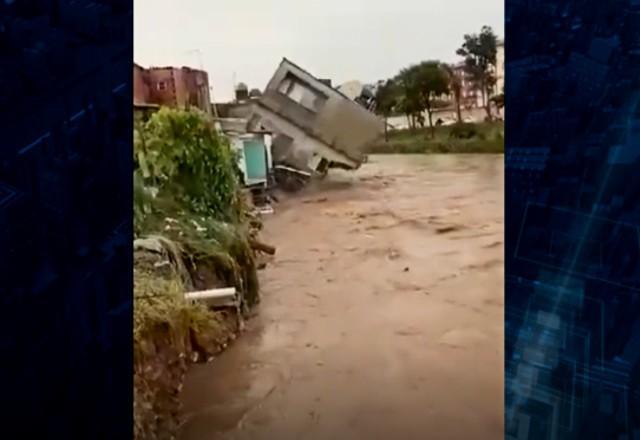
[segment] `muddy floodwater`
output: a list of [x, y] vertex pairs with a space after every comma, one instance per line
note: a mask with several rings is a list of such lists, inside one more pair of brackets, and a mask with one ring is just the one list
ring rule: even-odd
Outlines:
[[263, 239], [277, 247], [277, 255], [261, 274], [262, 302], [243, 336], [211, 363], [194, 366], [188, 374], [183, 392], [185, 418], [180, 440], [237, 439], [503, 439], [503, 156], [373, 156], [358, 172], [331, 172], [327, 178], [275, 206], [276, 213], [266, 218]]

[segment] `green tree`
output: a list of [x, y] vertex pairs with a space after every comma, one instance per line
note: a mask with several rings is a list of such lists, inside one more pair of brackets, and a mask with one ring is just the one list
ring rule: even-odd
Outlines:
[[465, 68], [476, 82], [481, 93], [483, 105], [487, 114], [488, 119], [492, 119], [491, 110], [491, 103], [489, 97], [496, 82], [494, 73], [497, 62], [497, 37], [490, 26], [483, 26], [479, 34], [470, 34], [464, 35], [464, 41], [461, 47], [457, 50], [457, 54], [465, 58]]
[[422, 114], [424, 107], [421, 101], [421, 97], [418, 79], [418, 70], [416, 65], [402, 69], [394, 79], [394, 83], [397, 84], [399, 96], [397, 106], [398, 110], [406, 115], [411, 129], [415, 129], [416, 125], [416, 121], [423, 121]]
[[453, 96], [456, 108], [456, 112], [457, 122], [460, 123], [462, 122], [461, 108], [462, 90], [462, 83], [461, 79], [457, 73], [456, 74], [455, 68], [451, 65], [444, 63], [441, 66], [447, 75], [449, 87], [450, 91]]
[[433, 112], [437, 106], [439, 97], [448, 93], [448, 81], [445, 71], [440, 67], [440, 63], [435, 61], [426, 61], [401, 70], [394, 80], [395, 84], [397, 84], [399, 96], [396, 108], [400, 110], [406, 115], [409, 120], [410, 128], [415, 129], [417, 123], [424, 127], [425, 120], [424, 115], [426, 111], [431, 132], [431, 136], [435, 137], [435, 130], [433, 124]]
[[427, 61], [421, 63], [414, 67], [416, 76], [417, 86], [422, 108], [426, 110], [432, 138], [436, 136], [432, 118], [433, 112], [437, 105], [438, 98], [448, 93], [450, 88], [448, 88], [449, 82], [447, 76], [440, 63], [435, 61]]
[[394, 110], [398, 103], [398, 88], [393, 80], [387, 80], [379, 86], [376, 92], [376, 112], [384, 117], [385, 127], [385, 141], [388, 141], [388, 127], [387, 120]]

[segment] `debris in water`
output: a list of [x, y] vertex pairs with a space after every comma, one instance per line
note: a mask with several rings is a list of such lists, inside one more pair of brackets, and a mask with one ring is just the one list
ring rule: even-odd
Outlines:
[[252, 249], [260, 251], [265, 253], [269, 255], [274, 255], [276, 252], [276, 248], [270, 245], [261, 242], [254, 238], [253, 238], [249, 240], [249, 243]]
[[436, 229], [436, 232], [439, 234], [446, 234], [444, 233], [454, 232], [459, 230], [462, 229], [460, 226], [452, 225], [448, 226], [447, 226]]
[[309, 199], [305, 200], [304, 199], [302, 203], [306, 204], [315, 203], [322, 203], [327, 201], [329, 199], [326, 197], [320, 197], [322, 198], [313, 199]]
[[266, 206], [258, 207], [254, 211], [260, 214], [265, 215], [273, 214], [275, 212], [274, 211], [273, 207], [269, 205], [264, 205]]

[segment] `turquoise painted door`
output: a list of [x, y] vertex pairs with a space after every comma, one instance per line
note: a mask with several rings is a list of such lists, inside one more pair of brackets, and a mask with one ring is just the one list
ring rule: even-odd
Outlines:
[[265, 181], [267, 177], [266, 152], [264, 144], [261, 141], [249, 140], [244, 142], [244, 152], [246, 167], [246, 174], [249, 181], [248, 183], [252, 183]]

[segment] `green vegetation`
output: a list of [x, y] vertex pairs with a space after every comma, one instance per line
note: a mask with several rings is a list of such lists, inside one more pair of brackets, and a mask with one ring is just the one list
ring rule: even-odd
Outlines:
[[139, 188], [141, 182], [150, 189], [157, 192], [156, 197], [160, 200], [172, 200], [180, 203], [182, 209], [224, 221], [237, 222], [240, 218], [242, 210], [240, 205], [234, 155], [226, 139], [217, 134], [212, 124], [203, 113], [196, 111], [176, 110], [165, 108], [157, 112], [146, 122], [137, 124], [134, 134], [134, 149], [136, 169], [134, 176]]
[[427, 111], [429, 126], [431, 129], [431, 135], [433, 138], [435, 134], [432, 117], [434, 109], [437, 105], [437, 98], [448, 93], [448, 78], [445, 72], [441, 67], [439, 62], [433, 61], [427, 61], [402, 70], [394, 80], [401, 92], [400, 98], [397, 104], [402, 108], [403, 113], [413, 115], [423, 128], [424, 124], [424, 118], [423, 113]]
[[[458, 123], [463, 122], [461, 113], [463, 84], [461, 72], [450, 65], [437, 61], [423, 61], [403, 69], [393, 78], [380, 81], [376, 94], [377, 112], [386, 118], [398, 115], [405, 115], [409, 121], [411, 129], [425, 128], [425, 112], [429, 123], [431, 137], [435, 139], [436, 132], [432, 119], [434, 109], [449, 106], [452, 102], [455, 106]], [[455, 52], [464, 59], [464, 71], [466, 80], [470, 80], [474, 89], [480, 92], [488, 120], [492, 120], [491, 104], [500, 105], [498, 101], [492, 101], [490, 97], [496, 84], [495, 70], [497, 63], [497, 38], [490, 26], [484, 26], [479, 34], [465, 35], [463, 45]]]
[[135, 251], [134, 276], [134, 299], [135, 303], [134, 318], [134, 439], [157, 439], [176, 431], [178, 422], [176, 416], [179, 406], [178, 395], [182, 376], [186, 371], [188, 359], [206, 358], [222, 348], [233, 330], [234, 322], [231, 316], [212, 313], [202, 306], [190, 304], [184, 300], [183, 294], [190, 276], [184, 269], [181, 250], [169, 240], [154, 238], [149, 241], [160, 246], [161, 252], [150, 251], [141, 247]]
[[458, 49], [457, 54], [465, 58], [465, 69], [476, 84], [477, 88], [481, 93], [483, 105], [487, 114], [489, 121], [492, 117], [490, 101], [489, 97], [496, 84], [496, 78], [494, 73], [497, 62], [497, 38], [490, 27], [484, 25], [479, 34], [464, 35], [464, 44]]
[[500, 122], [487, 122], [476, 124], [458, 124], [435, 127], [433, 135], [429, 129], [401, 130], [389, 132], [389, 140], [372, 145], [368, 151], [369, 154], [416, 154], [469, 153], [504, 153], [504, 124]]
[[[139, 119], [135, 122], [134, 141], [134, 225], [136, 238], [134, 260], [134, 410], [136, 439], [158, 439], [175, 432], [179, 405], [178, 392], [189, 359], [204, 359], [220, 351], [238, 329], [244, 312], [259, 301], [257, 270], [249, 240], [250, 232], [247, 209], [244, 203], [237, 177], [235, 158], [227, 140], [216, 132], [210, 119], [202, 112], [163, 108], [145, 120]], [[214, 312], [201, 305], [189, 303], [184, 298], [185, 291], [234, 286], [242, 298], [238, 311]]]

